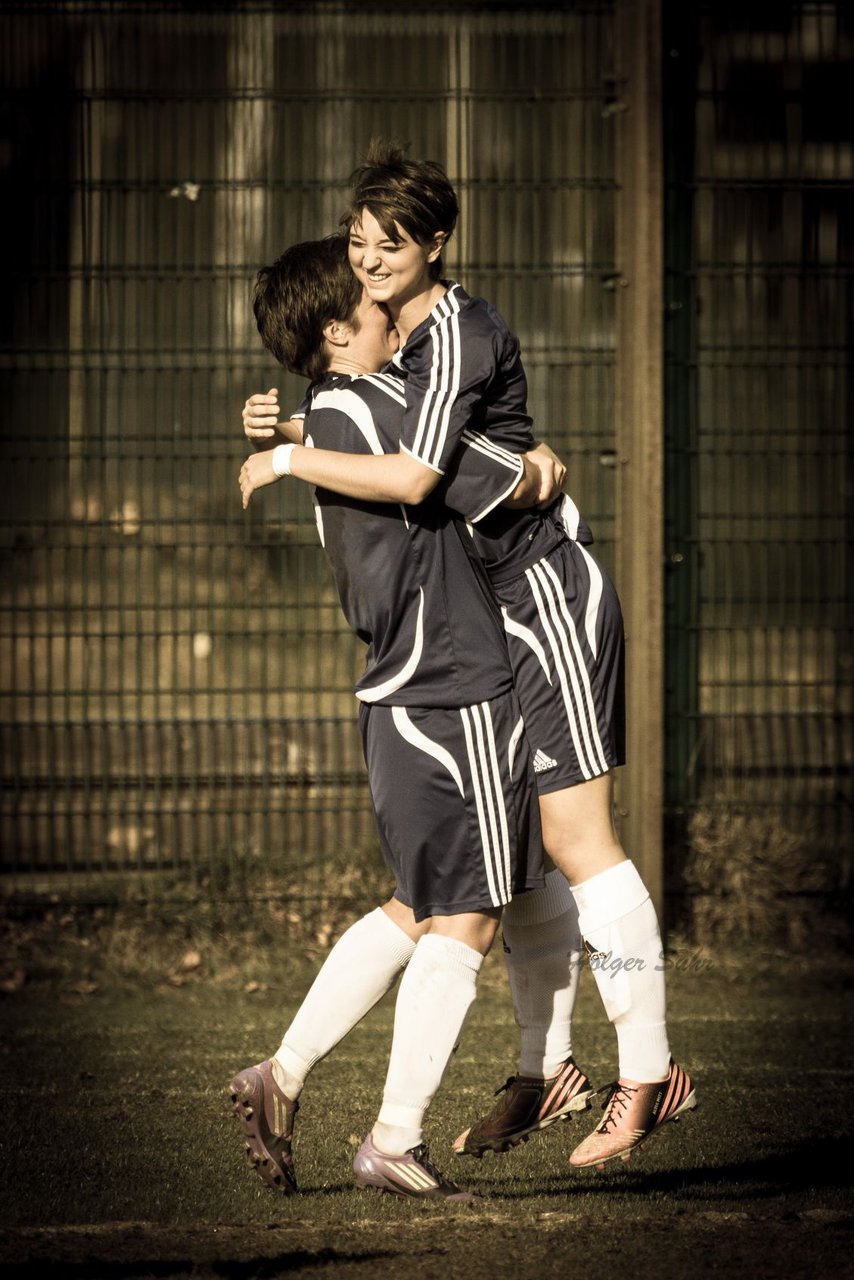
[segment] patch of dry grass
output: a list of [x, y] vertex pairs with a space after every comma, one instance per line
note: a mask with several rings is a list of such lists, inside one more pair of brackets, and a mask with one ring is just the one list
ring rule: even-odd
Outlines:
[[782, 945], [799, 951], [820, 942], [841, 941], [846, 931], [843, 920], [832, 915], [828, 905], [839, 874], [828, 855], [823, 856], [815, 825], [806, 818], [794, 823], [772, 810], [758, 812], [711, 806], [698, 808], [688, 822], [685, 880], [691, 894], [693, 942], [710, 947], [737, 944]]

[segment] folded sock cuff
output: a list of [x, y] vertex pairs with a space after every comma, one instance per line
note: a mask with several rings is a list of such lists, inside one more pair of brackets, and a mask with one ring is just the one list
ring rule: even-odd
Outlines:
[[586, 938], [597, 930], [618, 920], [646, 902], [650, 896], [637, 870], [631, 861], [626, 860], [573, 887], [572, 892], [578, 908], [580, 932]]
[[433, 957], [452, 967], [477, 974], [482, 966], [484, 957], [475, 949], [457, 939], [444, 935], [429, 932], [420, 939], [415, 949], [416, 953], [422, 953], [425, 959]]
[[393, 950], [401, 965], [405, 965], [411, 957], [415, 949], [416, 943], [388, 914], [382, 907], [378, 907], [365, 918], [375, 924], [377, 928], [386, 930]]
[[573, 906], [572, 891], [564, 875], [558, 869], [547, 874], [542, 888], [522, 893], [515, 897], [505, 909], [503, 917], [503, 925], [522, 926], [545, 923], [561, 915]]

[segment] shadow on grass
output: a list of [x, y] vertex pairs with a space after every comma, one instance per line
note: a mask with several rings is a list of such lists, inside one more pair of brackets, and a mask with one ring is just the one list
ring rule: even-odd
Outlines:
[[[600, 1174], [592, 1170], [574, 1171], [567, 1168], [566, 1175], [538, 1175], [540, 1185], [532, 1191], [529, 1174], [517, 1179], [510, 1176], [503, 1182], [490, 1182], [488, 1167], [471, 1162], [447, 1164], [446, 1172], [455, 1182], [482, 1195], [485, 1201], [517, 1200], [521, 1201], [586, 1194], [607, 1195], [659, 1193], [691, 1200], [693, 1191], [707, 1206], [709, 1200], [734, 1201], [743, 1209], [746, 1202], [787, 1193], [796, 1194], [848, 1188], [851, 1183], [844, 1164], [851, 1143], [848, 1137], [805, 1140], [790, 1149], [759, 1158], [688, 1168], [649, 1171], [639, 1162], [635, 1167], [615, 1161]], [[353, 1182], [336, 1182], [315, 1186], [301, 1184], [300, 1197], [353, 1196]]]
[[[33, 1257], [24, 1264], [3, 1267], [4, 1280], [31, 1280], [36, 1273], [40, 1280], [124, 1280], [135, 1276], [166, 1277], [199, 1275], [200, 1261], [198, 1257], [163, 1259], [138, 1258], [123, 1260], [84, 1260], [77, 1262], [48, 1260]], [[227, 1259], [203, 1261], [204, 1276], [222, 1276], [232, 1280], [269, 1280], [304, 1268], [390, 1260], [399, 1256], [392, 1251], [344, 1251], [324, 1247], [316, 1251], [302, 1250], [287, 1251], [275, 1257], [257, 1257], [239, 1261]]]
[[[850, 1147], [850, 1137], [837, 1138], [807, 1139], [789, 1149], [758, 1158], [699, 1167], [646, 1172], [641, 1165], [634, 1169], [615, 1161], [600, 1174], [568, 1172], [565, 1181], [553, 1175], [542, 1180], [554, 1184], [537, 1191], [537, 1195], [549, 1197], [580, 1191], [587, 1194], [654, 1193], [680, 1194], [684, 1200], [695, 1190], [706, 1204], [711, 1199], [736, 1202], [743, 1208], [746, 1201], [789, 1193], [815, 1192], [820, 1190], [851, 1187], [846, 1162]], [[531, 1199], [531, 1190], [507, 1188], [492, 1193], [504, 1199]]]

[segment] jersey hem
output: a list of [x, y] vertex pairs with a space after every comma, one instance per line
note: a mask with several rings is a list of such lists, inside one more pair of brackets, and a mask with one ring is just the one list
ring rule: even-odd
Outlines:
[[564, 774], [555, 776], [551, 773], [536, 775], [536, 785], [537, 793], [541, 796], [551, 794], [577, 786], [600, 777], [605, 776], [626, 763], [625, 758], [610, 757], [606, 756], [607, 768], [598, 770], [594, 773], [585, 776], [578, 772], [574, 772], [570, 775]]
[[444, 475], [444, 471], [428, 462], [422, 457], [417, 454], [411, 449], [401, 442], [400, 445], [400, 452], [406, 454], [436, 474], [440, 476]]

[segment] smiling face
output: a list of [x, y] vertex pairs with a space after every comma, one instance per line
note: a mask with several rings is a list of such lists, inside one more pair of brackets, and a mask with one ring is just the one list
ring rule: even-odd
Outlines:
[[373, 301], [387, 305], [392, 316], [396, 317], [404, 306], [421, 296], [431, 294], [436, 284], [430, 273], [430, 265], [439, 258], [446, 237], [441, 231], [427, 244], [418, 243], [395, 222], [395, 237], [390, 237], [366, 207], [351, 226], [349, 234], [349, 258], [351, 266]]

